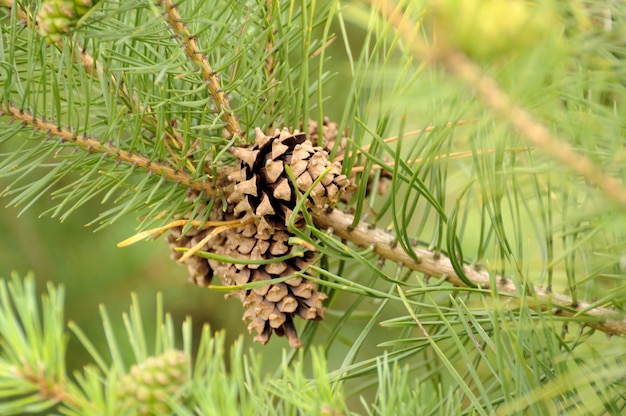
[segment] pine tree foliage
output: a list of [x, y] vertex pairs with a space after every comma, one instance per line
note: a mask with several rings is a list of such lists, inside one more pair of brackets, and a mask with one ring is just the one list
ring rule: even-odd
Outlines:
[[[171, 317], [163, 312], [162, 300], [158, 299], [156, 319], [158, 329], [154, 339], [148, 339], [143, 332], [144, 322], [135, 296], [125, 317], [126, 334], [114, 334], [106, 309], [100, 310], [109, 348], [105, 351], [92, 344], [79, 327], [69, 322], [70, 334], [63, 319], [63, 289], [50, 285], [39, 303], [33, 276], [22, 279], [16, 275], [9, 281], [1, 280], [0, 291], [3, 300], [1, 367], [2, 399], [0, 409], [5, 416], [36, 413], [73, 415], [214, 414], [234, 415], [247, 414], [296, 414], [298, 408], [309, 414], [339, 414], [346, 411], [337, 382], [332, 383], [327, 376], [326, 362], [320, 350], [312, 350], [313, 377], [309, 378], [303, 373], [302, 363], [294, 365], [285, 358], [279, 366], [284, 371], [279, 379], [261, 374], [261, 357], [243, 352], [241, 339], [227, 351], [223, 332], [213, 333], [207, 325], [202, 328], [198, 344], [194, 344], [191, 320], [185, 321], [180, 330], [174, 327]], [[66, 342], [70, 335], [77, 337], [93, 357], [93, 363], [71, 377], [65, 367]], [[134, 361], [129, 363], [121, 357], [119, 340], [122, 336], [131, 342]], [[228, 357], [232, 361], [229, 369], [225, 364]], [[192, 357], [194, 345], [198, 348]]]
[[[295, 198], [279, 230], [288, 236], [289, 256], [307, 258], [306, 265], [265, 280], [225, 280], [211, 289], [248, 294], [303, 281], [317, 285], [328, 309], [325, 322], [306, 321], [288, 341], [302, 350], [286, 353], [272, 376], [261, 374], [262, 357], [243, 352], [239, 342], [227, 353], [222, 334], [203, 330], [194, 354], [190, 321], [183, 323], [181, 338], [160, 304], [157, 311], [158, 335], [148, 342], [136, 298], [124, 320], [134, 362], [126, 361], [106, 310], [101, 310], [108, 346], [94, 345], [74, 323], [67, 334], [62, 312], [62, 291], [50, 285], [39, 306], [31, 279], [0, 284], [1, 413], [126, 414], [622, 414], [626, 405], [623, 363], [625, 351], [626, 197], [624, 150], [625, 51], [623, 45], [626, 11], [619, 2], [434, 0], [326, 1], [98, 1], [2, 1], [0, 5], [0, 124], [2, 195], [9, 204], [26, 209], [51, 194], [48, 214], [63, 220], [91, 200], [115, 203], [92, 221], [94, 228], [105, 227], [130, 212], [140, 219], [127, 244], [176, 228], [177, 257], [206, 267], [207, 284], [220, 264], [236, 270], [260, 269], [283, 260], [251, 258], [217, 248], [241, 227], [252, 226], [256, 239], [264, 219], [254, 197], [231, 197], [243, 184], [231, 181], [233, 170], [278, 165]], [[313, 210], [307, 203], [331, 167], [300, 188], [289, 162], [261, 148], [256, 127], [268, 137], [284, 127], [326, 149], [330, 162], [354, 183], [335, 209]], [[64, 363], [67, 336], [77, 337], [93, 357], [93, 364], [70, 377]], [[329, 147], [319, 127], [336, 122], [336, 137]], [[260, 341], [295, 326], [260, 327]], [[345, 68], [333, 67], [332, 51], [346, 54]], [[244, 217], [235, 212], [233, 201], [251, 201]], [[334, 72], [349, 73], [349, 83], [333, 83]], [[253, 151], [272, 155], [257, 163]], [[325, 361], [338, 353], [343, 359], [335, 365]]]

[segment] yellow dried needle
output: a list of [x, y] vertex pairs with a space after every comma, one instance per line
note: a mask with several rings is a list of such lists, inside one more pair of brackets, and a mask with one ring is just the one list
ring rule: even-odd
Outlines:
[[216, 236], [220, 233], [229, 229], [236, 228], [244, 225], [252, 221], [252, 218], [245, 221], [240, 220], [228, 221], [223, 221], [219, 224], [223, 224], [215, 228], [206, 236], [202, 240], [192, 247], [181, 256], [178, 260], [179, 263], [182, 263], [192, 256], [209, 242], [212, 238]]
[[[117, 244], [117, 247], [125, 247], [147, 238], [152, 235], [160, 233], [172, 228], [185, 225], [190, 221], [187, 219], [180, 219], [172, 222], [164, 226], [140, 232], [129, 238]], [[191, 224], [196, 227], [205, 227], [222, 225], [227, 224], [238, 225], [242, 224], [240, 220], [232, 220], [230, 221], [209, 221], [205, 222], [197, 221], [191, 221]]]

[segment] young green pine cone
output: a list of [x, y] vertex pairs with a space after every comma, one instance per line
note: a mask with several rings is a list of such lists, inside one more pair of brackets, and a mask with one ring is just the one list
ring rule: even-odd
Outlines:
[[187, 380], [187, 368], [188, 362], [184, 352], [176, 350], [168, 350], [160, 355], [148, 357], [143, 363], [132, 366], [129, 372], [120, 379], [117, 399], [123, 409], [138, 415], [153, 415], [168, 414], [171, 410], [167, 404], [167, 400], [180, 395]]
[[86, 14], [88, 10], [94, 6], [99, 0], [45, 0], [42, 5], [37, 16], [37, 21], [38, 31], [41, 36], [46, 38], [51, 42], [55, 42], [59, 40], [63, 34], [67, 34], [80, 18]]

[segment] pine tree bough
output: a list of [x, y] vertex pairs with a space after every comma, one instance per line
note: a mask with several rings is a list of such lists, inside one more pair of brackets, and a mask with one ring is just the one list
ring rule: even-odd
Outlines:
[[[455, 271], [449, 259], [441, 254], [436, 254], [426, 249], [414, 248], [414, 254], [420, 261], [416, 261], [395, 243], [395, 238], [385, 231], [378, 229], [372, 229], [367, 224], [361, 223], [355, 228], [351, 227], [354, 220], [352, 216], [335, 209], [313, 217], [315, 225], [321, 229], [332, 229], [335, 235], [360, 247], [372, 247], [375, 253], [386, 259], [402, 264], [408, 268], [432, 277], [445, 277], [448, 282], [456, 286], [462, 287], [467, 286]], [[541, 287], [533, 287], [533, 293], [526, 297], [525, 301], [528, 306], [537, 310], [546, 310], [551, 309], [554, 314], [569, 317], [578, 317], [588, 326], [611, 335], [626, 336], [626, 318], [620, 314], [607, 308], [597, 307], [585, 302], [579, 301], [575, 303], [570, 297], [556, 293]], [[463, 269], [467, 278], [481, 288], [490, 291], [494, 294], [505, 296], [520, 297], [519, 292], [512, 280], [500, 276], [490, 277], [485, 270], [477, 270], [466, 264]], [[496, 283], [494, 288], [492, 282]]]
[[205, 56], [201, 53], [194, 36], [188, 30], [177, 10], [177, 5], [170, 0], [157, 0], [157, 4], [163, 6], [165, 10], [165, 17], [169, 26], [176, 36], [180, 38], [183, 43], [185, 53], [198, 69], [202, 76], [218, 110], [222, 115], [224, 126], [229, 136], [237, 136], [241, 135], [241, 130], [237, 117], [233, 114], [228, 100], [224, 92], [221, 88], [217, 75], [209, 64]]
[[11, 105], [0, 104], [0, 116], [6, 115], [26, 126], [31, 126], [35, 131], [39, 130], [44, 132], [50, 137], [57, 137], [61, 142], [75, 144], [84, 150], [91, 153], [101, 153], [105, 156], [109, 156], [118, 161], [127, 163], [165, 177], [190, 189], [201, 192], [207, 195], [216, 195], [215, 191], [209, 182], [202, 182], [194, 180], [191, 176], [183, 171], [174, 168], [164, 163], [152, 161], [147, 157], [129, 152], [101, 142], [93, 138], [71, 131], [43, 118], [37, 118], [28, 111], [16, 108]]
[[[209, 259], [193, 255], [185, 259], [193, 281], [206, 286], [215, 274], [226, 286], [268, 281], [266, 285], [233, 292], [230, 296], [239, 297], [247, 311], [243, 314], [250, 330], [257, 333], [255, 340], [266, 343], [272, 333], [286, 336], [292, 348], [301, 345], [292, 320], [297, 316], [310, 320], [323, 319], [325, 294], [317, 291], [316, 284], [302, 276], [316, 259], [314, 255], [289, 243], [294, 235], [287, 224], [300, 228], [304, 226], [302, 215], [295, 210], [301, 195], [307, 195], [299, 209], [309, 211], [317, 228], [333, 230], [336, 236], [363, 247], [372, 247], [376, 254], [429, 276], [442, 277], [455, 286], [465, 286], [467, 281], [458, 276], [448, 258], [414, 247], [416, 260], [396, 244], [392, 234], [361, 224], [352, 229], [354, 217], [330, 208], [338, 201], [345, 200], [351, 181], [341, 174], [341, 166], [327, 157], [331, 149], [337, 152], [339, 161], [345, 148], [345, 136], [337, 143], [336, 125], [325, 123], [320, 130], [315, 123], [308, 123], [308, 134], [286, 130], [267, 136], [258, 129], [254, 146], [232, 148], [230, 152], [241, 161], [238, 167], [220, 168], [220, 178], [227, 178], [224, 193], [228, 203], [225, 211], [217, 203], [210, 216], [213, 221], [239, 221], [238, 226], [213, 226], [206, 228], [192, 228], [183, 235], [181, 227], [176, 227], [168, 238], [172, 248], [192, 248], [202, 243], [201, 250], [216, 255]], [[160, 162], [152, 162], [146, 157], [122, 150], [64, 128], [15, 107], [8, 101], [0, 106], [0, 113], [29, 126], [90, 152], [97, 152], [157, 174], [188, 188], [192, 198], [207, 198], [217, 194], [210, 183], [196, 181], [187, 173]], [[158, 0], [164, 11], [164, 17], [175, 36], [180, 39], [186, 55], [199, 70], [230, 137], [241, 135], [239, 121], [232, 111], [215, 73], [180, 17], [175, 4], [168, 0]], [[578, 302], [540, 287], [529, 289], [525, 303], [538, 310], [551, 310], [556, 314], [578, 318], [588, 326], [612, 335], [626, 335], [626, 319], [614, 311], [583, 302]], [[44, 3], [37, 18], [37, 29], [41, 35], [58, 42], [98, 0], [50, 0]], [[565, 160], [560, 146], [552, 145], [548, 135], [525, 134], [535, 142], [556, 153], [578, 172], [595, 183], [617, 202], [625, 204], [622, 184], [605, 176], [574, 155]], [[486, 102], [513, 121], [520, 130], [534, 125], [514, 111], [508, 101], [498, 100], [493, 86], [485, 82], [473, 68], [450, 60], [447, 65], [478, 88]], [[512, 280], [464, 266], [465, 277], [487, 292], [517, 298], [521, 296]], [[82, 63], [94, 77], [93, 61], [81, 54]], [[395, 13], [390, 13], [390, 21], [400, 29], [415, 26], [400, 24]], [[417, 55], [423, 54], [418, 41], [413, 44]], [[173, 256], [179, 260], [183, 254], [175, 249]], [[25, 17], [26, 13], [18, 7], [19, 16]], [[4, 4], [9, 6], [14, 2], [5, 0]]]

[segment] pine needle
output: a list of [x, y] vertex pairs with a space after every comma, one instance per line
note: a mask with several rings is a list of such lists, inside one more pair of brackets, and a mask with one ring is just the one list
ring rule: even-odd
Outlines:
[[145, 239], [155, 234], [160, 234], [172, 228], [181, 227], [190, 223], [192, 226], [202, 228], [208, 227], [225, 226], [229, 228], [235, 227], [243, 225], [241, 220], [222, 221], [208, 221], [204, 222], [200, 221], [191, 221], [184, 219], [180, 219], [163, 226], [151, 229], [140, 232], [128, 238], [117, 244], [117, 247], [124, 247], [129, 246], [137, 242]]

